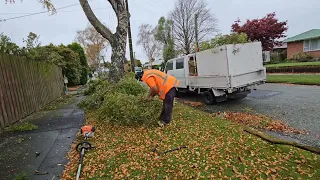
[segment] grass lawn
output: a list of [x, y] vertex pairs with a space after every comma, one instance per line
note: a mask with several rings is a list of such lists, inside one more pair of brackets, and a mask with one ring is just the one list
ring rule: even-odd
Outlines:
[[273, 75], [269, 74], [268, 76], [267, 74], [267, 82], [270, 83], [287, 83], [294, 84], [311, 85], [320, 85], [320, 75], [299, 74], [285, 75]]
[[[155, 124], [150, 127], [129, 127], [107, 124], [97, 121], [93, 113], [87, 113], [87, 124], [93, 123], [97, 128], [94, 139], [89, 140], [97, 147], [85, 155], [82, 179], [203, 179], [228, 179], [232, 178], [249, 179], [320, 179], [320, 156], [290, 146], [272, 145], [252, 135], [245, 133], [240, 125], [232, 123], [228, 121], [216, 118], [209, 114], [181, 104], [177, 103], [174, 110], [172, 124], [164, 128], [158, 128]], [[69, 154], [70, 162], [66, 167], [62, 179], [74, 179], [77, 168], [79, 157], [78, 153], [73, 149]], [[162, 139], [157, 149], [161, 152], [184, 145], [188, 148], [183, 149], [163, 155], [151, 152], [160, 139]]]
[[8, 127], [7, 131], [12, 132], [17, 132], [30, 131], [38, 129], [38, 126], [35, 125], [30, 122], [20, 122], [22, 123], [18, 123]]
[[298, 66], [318, 66], [320, 65], [320, 61], [316, 61], [318, 62], [304, 62], [288, 63], [272, 64], [266, 65], [264, 66], [268, 68], [269, 67], [283, 67]]

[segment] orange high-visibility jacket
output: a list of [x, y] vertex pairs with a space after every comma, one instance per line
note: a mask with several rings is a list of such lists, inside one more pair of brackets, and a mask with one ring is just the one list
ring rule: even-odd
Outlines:
[[180, 80], [177, 80], [175, 77], [168, 75], [161, 71], [152, 69], [154, 70], [149, 70], [145, 71], [141, 80], [146, 83], [147, 83], [147, 79], [151, 77], [154, 77], [156, 81], [156, 84], [159, 90], [158, 94], [160, 98], [160, 99], [164, 100], [167, 93], [171, 88], [176, 87], [180, 84]]

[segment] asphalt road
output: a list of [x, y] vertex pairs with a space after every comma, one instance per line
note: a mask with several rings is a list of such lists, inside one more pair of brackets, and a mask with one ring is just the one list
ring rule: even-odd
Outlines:
[[[303, 143], [315, 146], [320, 146], [320, 86], [304, 86], [294, 85], [272, 84], [265, 84], [259, 86], [257, 91], [253, 91], [247, 98], [239, 100], [231, 100], [221, 103], [215, 105], [205, 106], [205, 110], [210, 112], [239, 111], [250, 110], [253, 112], [266, 115], [274, 119], [280, 120], [293, 127], [307, 130], [309, 134], [305, 135], [285, 135], [289, 138], [293, 138]], [[181, 98], [193, 101], [200, 101], [202, 96], [195, 95], [181, 97]]]

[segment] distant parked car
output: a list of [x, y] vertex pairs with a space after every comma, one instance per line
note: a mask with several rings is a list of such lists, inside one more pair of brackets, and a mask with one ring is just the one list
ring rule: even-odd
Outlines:
[[136, 76], [141, 77], [142, 75], [142, 71], [143, 71], [141, 67], [135, 67], [135, 72]]

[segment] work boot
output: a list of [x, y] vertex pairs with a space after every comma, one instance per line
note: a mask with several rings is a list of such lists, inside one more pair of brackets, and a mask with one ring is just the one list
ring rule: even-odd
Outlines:
[[160, 127], [164, 127], [166, 124], [166, 123], [160, 120], [159, 122], [158, 120], [158, 124]]

